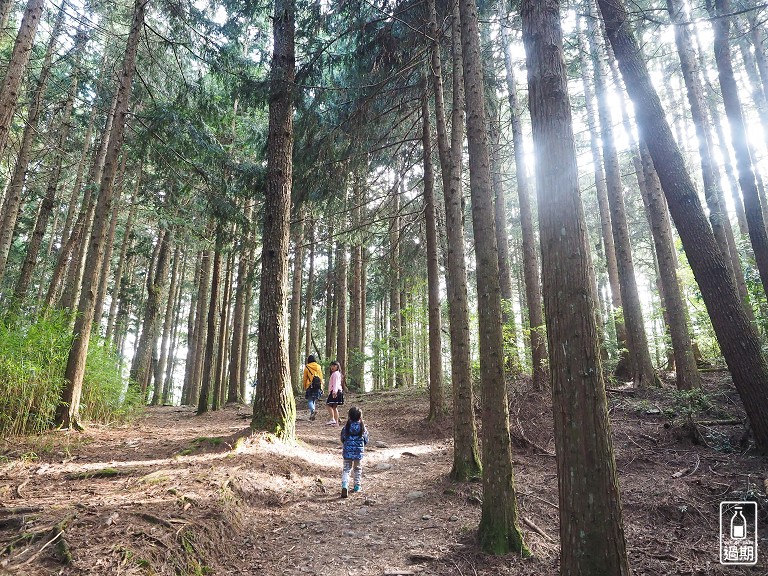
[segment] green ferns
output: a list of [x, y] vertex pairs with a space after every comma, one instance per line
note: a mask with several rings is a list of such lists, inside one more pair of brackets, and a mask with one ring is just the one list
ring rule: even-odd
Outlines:
[[[30, 324], [20, 319], [7, 319], [0, 322], [0, 437], [39, 433], [51, 428], [56, 408], [64, 382], [63, 378], [72, 337], [67, 316], [62, 313], [50, 313]], [[93, 342], [88, 354], [81, 409], [82, 419], [104, 423], [128, 420], [139, 406], [138, 399], [128, 392], [121, 376], [117, 359], [108, 349]]]

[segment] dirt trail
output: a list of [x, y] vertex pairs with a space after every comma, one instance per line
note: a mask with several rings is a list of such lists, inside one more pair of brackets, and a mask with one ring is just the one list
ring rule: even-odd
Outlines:
[[[361, 407], [372, 437], [364, 457], [363, 492], [340, 499], [341, 452], [338, 427], [325, 426], [325, 413], [309, 423], [304, 402], [300, 402], [296, 445], [286, 445], [248, 432], [250, 408], [234, 407], [197, 417], [191, 408], [153, 408], [131, 425], [117, 428], [91, 427], [84, 434], [56, 432], [32, 439], [0, 441], [0, 573], [40, 575], [186, 574], [376, 576], [400, 574], [533, 576], [558, 573], [558, 529], [557, 484], [549, 408], [543, 399], [530, 394], [512, 410], [515, 471], [523, 529], [534, 559], [479, 555], [474, 541], [482, 496], [480, 483], [456, 484], [446, 478], [452, 462], [451, 421], [435, 424], [423, 421], [428, 407], [424, 390], [351, 396], [342, 413], [353, 403]], [[765, 510], [767, 467], [759, 458], [716, 450], [713, 440], [691, 445], [665, 415], [670, 409], [661, 393], [649, 397], [611, 396], [611, 407], [630, 561], [635, 575], [708, 575], [767, 574], [768, 539], [760, 538], [760, 563], [754, 568], [723, 567], [718, 564], [718, 501], [753, 496]], [[724, 408], [732, 408], [732, 397], [725, 395]]]

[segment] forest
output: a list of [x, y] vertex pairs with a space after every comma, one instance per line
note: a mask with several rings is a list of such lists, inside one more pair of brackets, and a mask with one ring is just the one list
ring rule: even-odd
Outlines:
[[[748, 0], [496, 0], [208, 0], [0, 0], [0, 558], [0, 574], [515, 574], [609, 575], [766, 573], [758, 527], [768, 520], [768, 195], [768, 100], [767, 5]], [[339, 426], [352, 405], [362, 406], [371, 436], [363, 497], [339, 499]], [[304, 366], [310, 355], [321, 365], [326, 394], [332, 360], [341, 367], [346, 403], [327, 425], [308, 411]], [[302, 551], [307, 533], [322, 561]], [[748, 518], [736, 536], [732, 524], [744, 508]]]

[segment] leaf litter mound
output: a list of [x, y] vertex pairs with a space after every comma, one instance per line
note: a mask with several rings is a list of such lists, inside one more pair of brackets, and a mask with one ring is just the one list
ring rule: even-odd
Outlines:
[[[410, 389], [351, 396], [346, 403], [361, 406], [372, 437], [364, 459], [363, 492], [340, 499], [341, 454], [338, 428], [325, 425], [322, 417], [312, 423], [300, 402], [296, 444], [289, 445], [249, 431], [250, 408], [236, 405], [198, 417], [187, 407], [148, 408], [144, 417], [127, 426], [113, 428], [94, 426], [81, 433], [55, 432], [32, 438], [13, 438], [0, 441], [0, 573], [40, 575], [110, 574], [149, 575], [249, 574], [271, 576], [305, 574], [325, 576], [410, 575], [553, 575], [559, 572], [559, 528], [556, 466], [550, 399], [523, 379], [510, 387], [510, 423], [521, 526], [534, 558], [492, 557], [478, 552], [475, 535], [482, 502], [481, 482], [454, 483], [447, 477], [452, 463], [452, 422], [427, 422], [427, 391]], [[608, 396], [630, 562], [634, 575], [705, 575], [766, 574], [768, 541], [760, 538], [755, 568], [719, 565], [719, 502], [725, 500], [757, 500], [760, 526], [768, 526], [767, 464], [750, 451], [743, 410], [726, 376], [707, 373], [704, 391], [692, 394], [677, 393], [669, 382], [661, 389], [610, 388]]]

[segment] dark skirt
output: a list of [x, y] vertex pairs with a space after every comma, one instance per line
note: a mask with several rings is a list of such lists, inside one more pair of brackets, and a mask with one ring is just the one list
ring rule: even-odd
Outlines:
[[338, 406], [344, 404], [344, 398], [343, 391], [338, 391], [335, 397], [329, 394], [326, 401], [326, 404], [332, 406]]

